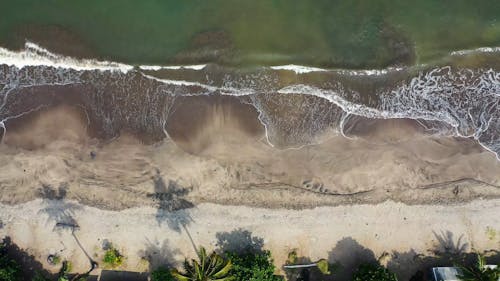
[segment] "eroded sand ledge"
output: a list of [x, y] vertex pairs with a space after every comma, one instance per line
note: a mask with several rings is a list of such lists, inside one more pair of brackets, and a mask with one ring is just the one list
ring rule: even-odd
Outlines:
[[291, 249], [297, 248], [299, 254], [313, 259], [325, 258], [343, 263], [347, 267], [371, 255], [378, 258], [384, 251], [390, 254], [389, 267], [397, 272], [402, 280], [407, 280], [422, 265], [414, 260], [417, 255], [433, 255], [437, 252], [449, 251], [448, 247], [469, 251], [480, 251], [497, 250], [500, 246], [500, 200], [476, 200], [466, 204], [442, 206], [429, 205], [425, 206], [416, 205], [412, 206], [389, 201], [375, 205], [361, 205], [313, 208], [309, 210], [266, 209], [241, 206], [224, 206], [213, 204], [200, 204], [194, 208], [167, 214], [150, 207], [133, 208], [121, 211], [108, 211], [82, 205], [76, 202], [64, 200], [60, 201], [38, 200], [13, 206], [1, 204], [0, 218], [4, 226], [0, 230], [0, 236], [11, 236], [14, 242], [34, 256], [49, 269], [58, 270], [45, 262], [48, 254], [58, 253], [63, 257], [73, 261], [75, 270], [85, 270], [88, 266], [88, 261], [76, 244], [70, 230], [55, 228], [56, 221], [71, 217], [81, 226], [75, 233], [90, 255], [99, 260], [103, 253], [102, 244], [105, 239], [115, 244], [127, 258], [123, 268], [129, 270], [147, 270], [147, 264], [141, 261], [141, 257], [147, 257], [153, 265], [163, 262], [180, 263], [184, 256], [193, 256], [194, 251], [186, 230], [190, 233], [194, 243], [212, 249], [217, 247], [217, 233], [230, 232], [239, 229], [248, 230], [252, 235], [263, 239], [264, 248], [272, 250], [276, 265], [280, 268]]

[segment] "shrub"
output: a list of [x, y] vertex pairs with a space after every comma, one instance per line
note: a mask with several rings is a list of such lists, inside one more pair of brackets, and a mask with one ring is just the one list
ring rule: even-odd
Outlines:
[[500, 280], [500, 267], [492, 268], [486, 266], [486, 262], [485, 257], [480, 254], [477, 254], [477, 260], [476, 264], [472, 267], [468, 267], [462, 266], [460, 268], [463, 273], [458, 276], [460, 280], [465, 281], [485, 280], [486, 281], [492, 280], [495, 281]]
[[111, 245], [109, 249], [106, 251], [103, 259], [103, 263], [108, 266], [112, 268], [120, 266], [123, 262], [124, 257], [123, 257], [117, 249]]
[[151, 275], [151, 281], [176, 281], [176, 280], [172, 275], [170, 270], [164, 267], [160, 267], [152, 272]]
[[275, 267], [272, 260], [271, 255], [269, 251], [265, 251], [261, 253], [256, 253], [248, 252], [243, 254], [239, 254], [232, 252], [228, 252], [224, 254], [230, 259], [233, 264], [231, 271], [230, 270], [231, 275], [235, 277], [235, 280], [256, 281], [278, 281], [283, 280], [278, 276], [274, 275]]
[[52, 280], [45, 276], [41, 273], [40, 272], [36, 272], [31, 281], [52, 281]]
[[172, 275], [179, 281], [195, 281], [221, 280], [231, 281], [235, 279], [229, 273], [231, 269], [232, 265], [231, 260], [226, 260], [218, 254], [214, 252], [208, 256], [205, 249], [201, 246], [198, 253], [198, 260], [191, 260], [191, 262], [185, 259], [184, 266], [184, 272], [182, 273], [175, 269], [172, 271]]
[[353, 281], [397, 281], [397, 278], [395, 274], [391, 272], [386, 268], [378, 264], [361, 264], [357, 270], [354, 274]]
[[15, 281], [20, 280], [21, 270], [21, 268], [17, 262], [12, 259], [8, 256], [4, 247], [3, 243], [0, 243], [0, 280], [5, 281]]

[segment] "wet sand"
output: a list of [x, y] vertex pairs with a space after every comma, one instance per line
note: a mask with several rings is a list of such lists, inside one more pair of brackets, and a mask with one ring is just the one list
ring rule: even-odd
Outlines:
[[66, 199], [73, 199], [90, 206], [114, 210], [140, 206], [155, 206], [159, 204], [152, 195], [160, 182], [167, 186], [176, 186], [185, 191], [181, 197], [195, 205], [206, 202], [230, 205], [243, 205], [271, 208], [310, 208], [327, 205], [377, 203], [389, 200], [411, 204], [449, 204], [467, 202], [477, 198], [496, 198], [500, 196], [500, 165], [493, 155], [471, 140], [428, 134], [417, 122], [403, 119], [375, 120], [353, 119], [347, 138], [337, 133], [326, 133], [319, 138], [320, 143], [296, 149], [279, 149], [268, 144], [263, 126], [258, 122], [258, 112], [238, 98], [202, 96], [177, 99], [171, 108], [165, 128], [170, 137], [150, 144], [146, 135], [124, 129], [113, 139], [99, 139], [88, 134], [88, 124], [93, 118], [79, 107], [63, 105], [27, 115], [16, 121], [6, 123], [7, 133], [1, 148], [0, 201], [9, 204], [23, 203], [41, 197], [40, 190], [47, 188], [54, 190], [64, 189]]
[[214, 143], [228, 141], [228, 139], [241, 142], [255, 142], [263, 136], [265, 132], [264, 127], [258, 120], [258, 113], [253, 106], [243, 103], [240, 99], [228, 96], [193, 96], [189, 97], [180, 97], [176, 99], [171, 109], [167, 124], [165, 128], [170, 138], [184, 150], [195, 155], [201, 153]]

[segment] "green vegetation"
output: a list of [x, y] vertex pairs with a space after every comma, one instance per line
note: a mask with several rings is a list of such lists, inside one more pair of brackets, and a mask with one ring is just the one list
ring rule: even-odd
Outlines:
[[226, 260], [218, 254], [214, 252], [209, 256], [207, 256], [206, 251], [202, 246], [198, 253], [198, 261], [193, 259], [191, 263], [186, 260], [184, 263], [184, 274], [174, 269], [171, 274], [179, 281], [227, 281], [234, 280], [236, 279], [229, 274], [232, 267], [232, 264], [230, 260]]
[[459, 277], [461, 281], [496, 281], [500, 280], [500, 266], [496, 268], [492, 268], [486, 267], [486, 262], [484, 256], [477, 254], [477, 260], [476, 264], [472, 267], [468, 267], [460, 266], [462, 273]]
[[397, 278], [395, 274], [391, 272], [386, 268], [379, 264], [361, 264], [357, 270], [354, 274], [353, 280], [356, 281], [397, 281]]
[[7, 250], [3, 241], [0, 244], [0, 281], [15, 281], [20, 280], [21, 272], [21, 266], [7, 254]]
[[50, 255], [48, 259], [49, 263], [53, 265], [57, 265], [61, 263], [61, 257], [56, 254], [57, 255]]
[[323, 259], [322, 259], [318, 261], [317, 260], [316, 265], [321, 272], [326, 275], [331, 273], [329, 269], [329, 264], [327, 260]]
[[[62, 264], [61, 268], [57, 276], [57, 281], [70, 281], [68, 275], [71, 270], [71, 263], [67, 261], [63, 261]], [[44, 275], [39, 272], [37, 272], [33, 278], [32, 281], [52, 281], [52, 279], [44, 276]], [[87, 280], [83, 277], [78, 275], [71, 279], [71, 281], [83, 281]]]
[[151, 272], [151, 281], [176, 281], [171, 272], [168, 268], [162, 267], [159, 268]]
[[[204, 248], [200, 246], [197, 259], [185, 260], [183, 272], [164, 266], [152, 271], [150, 276], [152, 281], [283, 281], [283, 276], [274, 275], [275, 269], [270, 251], [249, 248], [242, 251], [232, 250], [226, 250], [219, 255], [214, 251], [209, 256]], [[297, 252], [292, 250], [289, 254], [285, 269], [301, 269], [292, 275], [287, 272], [287, 278], [309, 278], [313, 278], [308, 280], [322, 280], [321, 274], [329, 274], [336, 269], [324, 259], [311, 263], [308, 257], [298, 257]], [[500, 267], [494, 268], [486, 265], [485, 257], [477, 253], [477, 261], [472, 267], [459, 266], [461, 273], [458, 280], [465, 281], [500, 281]], [[378, 262], [361, 264], [354, 273], [351, 280], [356, 281], [398, 281], [396, 275]], [[0, 243], [0, 281], [22, 281], [23, 270], [18, 263], [9, 257], [4, 246]], [[91, 260], [91, 269], [83, 274], [76, 274], [70, 279], [68, 275], [71, 270], [71, 263], [63, 260], [61, 268], [55, 279], [47, 277], [38, 271], [30, 281], [85, 281], [97, 264]], [[103, 259], [106, 265], [112, 267], [119, 266], [123, 261], [123, 256], [111, 244]], [[316, 267], [313, 272], [308, 269]]]
[[1, 243], [0, 244], [0, 280], [3, 281], [16, 281], [20, 280], [21, 268], [18, 263], [9, 257], [6, 252], [3, 242]]
[[292, 250], [288, 255], [287, 263], [284, 267], [290, 269], [296, 268], [294, 269], [300, 268], [317, 267], [321, 273], [327, 275], [332, 273], [329, 269], [330, 265], [328, 261], [325, 259], [321, 259], [316, 262], [312, 263], [302, 264], [297, 264], [299, 260], [298, 256], [295, 250]]
[[34, 276], [31, 281], [52, 281], [52, 280], [45, 276], [41, 273], [40, 272], [36, 272]]
[[103, 263], [108, 267], [113, 268], [120, 266], [123, 262], [124, 258], [118, 250], [112, 245], [110, 245], [108, 250], [107, 248], [103, 259]]
[[283, 279], [278, 276], [274, 275], [275, 267], [269, 251], [265, 251], [261, 253], [255, 253], [247, 252], [243, 254], [239, 254], [231, 252], [225, 254], [231, 261], [233, 265], [229, 273], [237, 279], [235, 280], [258, 281], [278, 281]]

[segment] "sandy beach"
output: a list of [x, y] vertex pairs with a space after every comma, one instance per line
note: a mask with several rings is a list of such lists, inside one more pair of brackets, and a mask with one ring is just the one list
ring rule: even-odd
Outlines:
[[[185, 258], [193, 258], [202, 246], [236, 262], [228, 274], [247, 280], [238, 270], [277, 280], [283, 275], [283, 281], [352, 281], [367, 262], [392, 281], [429, 281], [432, 266], [472, 265], [479, 253], [485, 255], [488, 263], [500, 265], [500, 7], [499, 0], [460, 1], [456, 3], [428, 0], [407, 3], [395, 1], [292, 1], [288, 0], [220, 1], [77, 1], [0, 1], [0, 9], [8, 12], [0, 18], [0, 243], [0, 276], [5, 266], [21, 281], [31, 281], [38, 271], [54, 279], [66, 260], [71, 263], [71, 273], [84, 273], [94, 261], [100, 264], [89, 281], [128, 281], [150, 280], [157, 267], [167, 266], [169, 270], [180, 269]], [[256, 261], [251, 267], [241, 253], [236, 248], [249, 246]], [[325, 263], [315, 263], [325, 258], [334, 273], [323, 276]], [[20, 266], [1, 264], [12, 257]], [[255, 269], [264, 257], [268, 267]], [[261, 250], [270, 250], [272, 264]], [[287, 261], [292, 250], [299, 259]], [[314, 263], [306, 269], [297, 263]], [[112, 256], [104, 263], [107, 249]], [[287, 263], [295, 269], [282, 268]]]
[[102, 241], [112, 241], [127, 258], [122, 270], [146, 271], [163, 263], [176, 265], [186, 256], [194, 256], [193, 243], [215, 249], [221, 233], [233, 233], [235, 237], [248, 237], [248, 232], [262, 240], [262, 247], [271, 250], [280, 275], [288, 253], [294, 249], [310, 260], [324, 258], [344, 264], [344, 270], [335, 276], [345, 281], [354, 267], [362, 261], [375, 260], [386, 252], [384, 262], [404, 280], [408, 280], [415, 272], [437, 264], [449, 265], [441, 253], [475, 252], [494, 253], [500, 246], [500, 200], [500, 165], [492, 154], [469, 140], [429, 134], [418, 123], [408, 120], [357, 120], [350, 126], [347, 137], [332, 133], [323, 135], [318, 144], [292, 149], [280, 149], [267, 144], [265, 128], [256, 121], [256, 112], [240, 101], [228, 98], [187, 97], [173, 106], [170, 125], [165, 128], [169, 138], [152, 144], [144, 141], [137, 134], [124, 132], [117, 138], [104, 140], [93, 137], [88, 128], [88, 117], [79, 108], [65, 105], [38, 112], [8, 124], [7, 133], [0, 148], [0, 165], [1, 236], [7, 236], [49, 270], [58, 270], [46, 262], [47, 255], [57, 253], [74, 263], [74, 270], [86, 270], [88, 261], [75, 242], [70, 230], [58, 228], [54, 225], [68, 220], [78, 223], [77, 238], [94, 259], [102, 258]]

